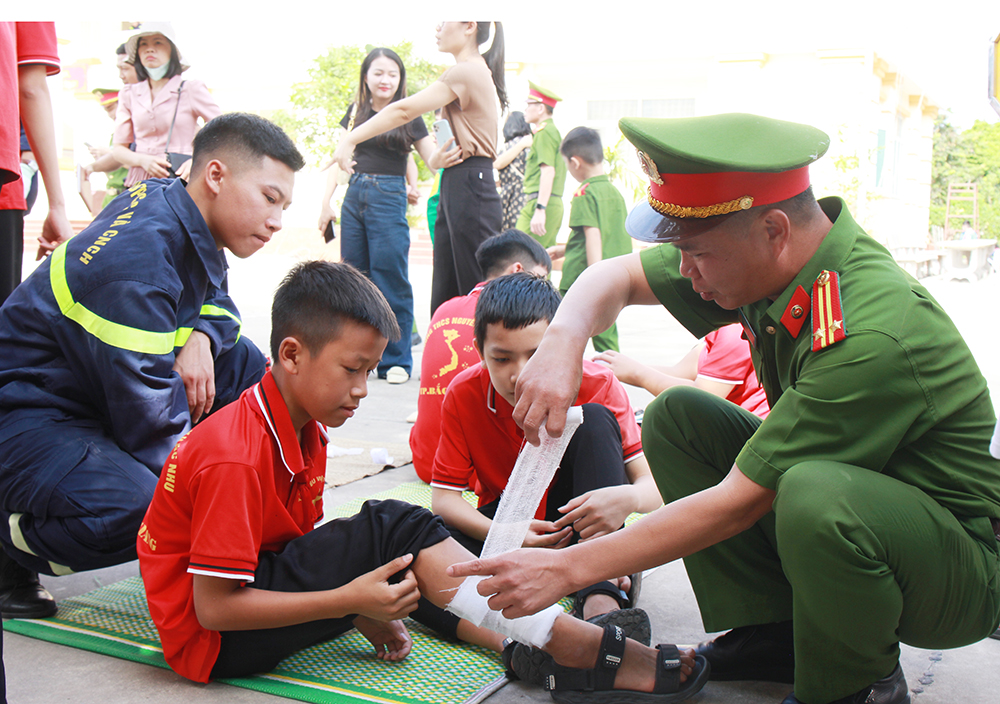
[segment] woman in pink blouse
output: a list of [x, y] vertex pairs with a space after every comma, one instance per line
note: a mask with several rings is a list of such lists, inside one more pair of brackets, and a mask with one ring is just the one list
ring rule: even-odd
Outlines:
[[[222, 113], [202, 81], [182, 79], [181, 73], [189, 67], [182, 63], [180, 53], [175, 44], [170, 23], [148, 22], [125, 43], [129, 60], [134, 66], [140, 82], [123, 87], [120, 93], [115, 128], [113, 153], [117, 161], [130, 168], [124, 186], [129, 187], [145, 179], [177, 176], [186, 180], [189, 174], [193, 139], [199, 128], [198, 119], [207, 122]], [[134, 152], [128, 146], [134, 142]]]

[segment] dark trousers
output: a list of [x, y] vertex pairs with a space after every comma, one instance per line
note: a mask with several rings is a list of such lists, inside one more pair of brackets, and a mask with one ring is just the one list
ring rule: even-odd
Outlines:
[[[286, 592], [300, 592], [336, 589], [400, 556], [412, 553], [416, 557], [420, 550], [434, 545], [450, 537], [442, 521], [424, 508], [394, 500], [366, 502], [355, 516], [331, 521], [290, 542], [280, 553], [262, 553], [252, 588]], [[271, 670], [285, 657], [311, 645], [331, 639], [351, 629], [355, 614], [341, 618], [321, 620], [281, 628], [222, 632], [221, 650], [212, 671], [211, 678], [240, 677]], [[422, 598], [419, 609], [410, 616], [439, 631], [441, 623], [434, 615], [445, 613]], [[443, 634], [454, 637], [454, 629]]]
[[[0, 306], [21, 281], [23, 258], [23, 234], [24, 210], [0, 210]], [[21, 187], [21, 183], [17, 182], [6, 187]]]
[[431, 314], [444, 302], [454, 297], [467, 294], [484, 277], [475, 257], [476, 250], [484, 240], [499, 233], [502, 219], [502, 206], [493, 175], [492, 161], [485, 157], [472, 157], [459, 164], [443, 170], [434, 239]]
[[[795, 694], [803, 701], [825, 702], [841, 698], [887, 675], [898, 661], [900, 641], [922, 648], [953, 648], [983, 639], [995, 629], [1000, 615], [1000, 549], [987, 517], [960, 519], [917, 488], [880, 472], [836, 462], [815, 459], [788, 468], [778, 480], [773, 510], [750, 529], [684, 559], [707, 631], [793, 619], [796, 663]], [[728, 474], [739, 452], [762, 421], [758, 417], [718, 397], [690, 387], [675, 387], [662, 394], [647, 407], [642, 429], [644, 446], [662, 499], [668, 503], [718, 484]]]
[[[48, 416], [37, 427], [0, 443], [0, 543], [6, 554], [29, 569], [43, 574], [58, 575], [106, 567], [136, 559], [136, 536], [157, 482], [157, 474], [118, 446], [105, 426], [97, 418], [54, 421]], [[264, 375], [266, 359], [254, 345], [242, 337], [239, 343], [216, 360], [216, 398], [214, 411], [235, 399]]]

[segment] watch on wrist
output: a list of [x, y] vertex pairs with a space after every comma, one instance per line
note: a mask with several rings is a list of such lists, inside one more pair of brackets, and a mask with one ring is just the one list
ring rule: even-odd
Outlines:
[[537, 203], [535, 207], [536, 210], [544, 211], [546, 209], [546, 205], [539, 203]]

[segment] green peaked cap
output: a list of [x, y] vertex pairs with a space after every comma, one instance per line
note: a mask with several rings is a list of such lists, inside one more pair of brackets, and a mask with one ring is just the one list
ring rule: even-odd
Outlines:
[[529, 81], [529, 89], [555, 102], [559, 102], [563, 99], [549, 89], [542, 87], [531, 81]]
[[777, 173], [808, 165], [823, 156], [829, 147], [830, 139], [825, 133], [812, 126], [743, 113], [730, 113], [701, 117], [666, 119], [642, 118], [622, 118], [619, 122], [620, 129], [629, 141], [653, 160], [661, 173], [691, 174], [740, 171]]
[[638, 149], [640, 161], [650, 181], [647, 201], [636, 205], [627, 218], [626, 229], [633, 238], [649, 242], [675, 242], [707, 231], [735, 212], [778, 202], [802, 193], [809, 188], [808, 166], [826, 153], [830, 143], [829, 136], [815, 127], [744, 113], [732, 113], [699, 117], [670, 119], [622, 118], [618, 123], [625, 137]]

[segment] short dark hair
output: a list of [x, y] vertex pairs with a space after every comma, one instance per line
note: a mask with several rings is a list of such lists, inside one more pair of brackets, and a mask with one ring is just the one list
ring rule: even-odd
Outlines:
[[560, 152], [567, 160], [575, 156], [592, 165], [596, 165], [602, 163], [604, 159], [604, 154], [599, 132], [589, 127], [579, 126], [571, 130], [562, 141]]
[[518, 262], [526, 269], [543, 265], [549, 273], [552, 269], [552, 261], [546, 250], [538, 241], [519, 230], [509, 229], [502, 233], [491, 237], [482, 242], [476, 252], [476, 260], [486, 279], [494, 279], [513, 263]]
[[117, 47], [116, 51], [116, 55], [127, 55], [127, 49], [126, 45], [123, 43]]
[[480, 351], [484, 350], [486, 333], [488, 325], [498, 323], [510, 330], [522, 329], [539, 321], [544, 320], [551, 322], [561, 301], [560, 295], [548, 280], [525, 272], [518, 272], [497, 278], [487, 284], [480, 294], [476, 307], [474, 329], [475, 338]]
[[[171, 78], [181, 74], [184, 69], [179, 58], [179, 52], [172, 40], [164, 36], [171, 49], [171, 53], [165, 78]], [[147, 80], [149, 75], [139, 59], [138, 47], [143, 37], [140, 37], [136, 44], [136, 54], [133, 58], [133, 64], [137, 77], [140, 82]]]
[[[195, 136], [193, 144], [192, 174], [196, 173], [211, 159], [224, 154], [235, 162], [253, 162], [255, 166], [266, 156], [283, 163], [294, 171], [299, 171], [304, 165], [304, 160], [292, 141], [280, 127], [258, 115], [235, 112], [221, 115], [209, 121]], [[229, 163], [230, 168], [239, 168], [239, 164]]]
[[348, 264], [317, 260], [299, 263], [285, 277], [276, 291], [272, 305], [270, 343], [272, 359], [277, 361], [280, 344], [287, 337], [297, 338], [315, 357], [330, 342], [336, 339], [344, 322], [348, 320], [369, 325], [392, 342], [400, 339], [400, 330], [394, 314], [385, 298], [372, 281]]

